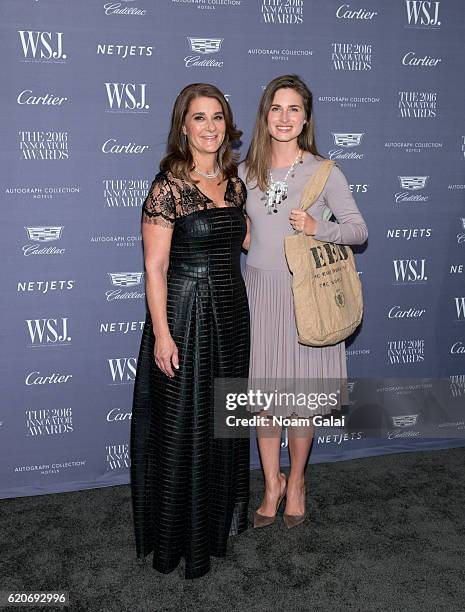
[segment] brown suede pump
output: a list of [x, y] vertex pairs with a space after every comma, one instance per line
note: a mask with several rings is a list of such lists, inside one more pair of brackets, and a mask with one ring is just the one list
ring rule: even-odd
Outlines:
[[[277, 502], [275, 515], [269, 516], [262, 515], [257, 512], [254, 513], [254, 528], [262, 528], [270, 525], [274, 523], [278, 512], [282, 502], [286, 496], [287, 486], [287, 481], [282, 493]], [[286, 476], [281, 473], [281, 477]]]

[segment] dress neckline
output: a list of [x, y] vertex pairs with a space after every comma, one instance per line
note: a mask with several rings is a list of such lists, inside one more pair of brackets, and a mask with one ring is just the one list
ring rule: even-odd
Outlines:
[[196, 183], [193, 182], [194, 187], [202, 197], [203, 197], [209, 202], [214, 205], [213, 206], [213, 207], [218, 209], [223, 208], [231, 208], [231, 204], [227, 205], [226, 203], [227, 199], [226, 197], [229, 191], [231, 184], [231, 177], [229, 177], [226, 182], [226, 186], [224, 196], [224, 204], [222, 205], [218, 205], [199, 188]]
[[[302, 163], [297, 164], [295, 168], [295, 169], [313, 159], [314, 159], [314, 155], [306, 151], [305, 150], [302, 159]], [[271, 172], [275, 173], [284, 172], [288, 170], [290, 166], [287, 166], [283, 167], [272, 167], [270, 168]]]

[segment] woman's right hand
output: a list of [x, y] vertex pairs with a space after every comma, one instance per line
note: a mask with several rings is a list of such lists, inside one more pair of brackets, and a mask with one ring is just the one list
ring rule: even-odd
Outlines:
[[179, 369], [179, 365], [178, 350], [175, 343], [170, 335], [156, 338], [155, 343], [154, 355], [156, 364], [162, 372], [170, 378], [174, 378], [174, 373], [173, 369]]

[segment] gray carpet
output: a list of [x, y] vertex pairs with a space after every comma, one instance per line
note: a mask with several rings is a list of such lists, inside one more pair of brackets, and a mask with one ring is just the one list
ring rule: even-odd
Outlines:
[[[402, 454], [327, 464], [310, 465], [307, 472], [309, 518], [306, 524], [290, 531], [285, 530], [281, 517], [274, 526], [255, 531], [251, 528], [244, 534], [231, 540], [227, 559], [213, 559], [213, 568], [206, 577], [185, 582], [181, 568], [167, 576], [154, 572], [149, 561], [143, 564], [135, 559], [131, 518], [130, 488], [125, 486], [0, 501], [1, 536], [0, 589], [31, 590], [64, 589], [70, 592], [70, 610], [109, 611], [123, 612], [172, 610], [217, 611], [301, 611], [461, 611], [465, 610], [465, 540], [464, 527], [465, 505], [464, 448], [431, 452]], [[253, 471], [251, 512], [258, 504], [262, 485], [260, 472]]]

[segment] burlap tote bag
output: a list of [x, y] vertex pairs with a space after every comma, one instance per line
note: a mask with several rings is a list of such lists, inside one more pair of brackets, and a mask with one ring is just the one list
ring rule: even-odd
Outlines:
[[[363, 312], [363, 301], [361, 284], [356, 270], [353, 252], [348, 246], [320, 241], [311, 236], [307, 236], [300, 232], [285, 237], [285, 252], [289, 268], [293, 275], [292, 284], [296, 325], [300, 343], [312, 346], [322, 346], [335, 344], [347, 338], [360, 324]], [[302, 195], [300, 208], [305, 211], [315, 202], [322, 191], [334, 164], [333, 160], [325, 160], [306, 184]]]

